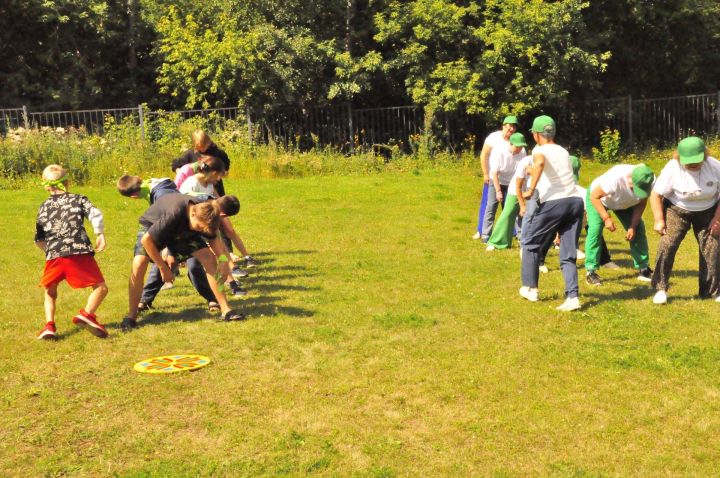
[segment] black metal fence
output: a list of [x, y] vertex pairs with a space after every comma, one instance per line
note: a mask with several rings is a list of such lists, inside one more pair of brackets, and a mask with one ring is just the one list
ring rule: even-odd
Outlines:
[[[152, 140], [159, 137], [168, 123], [199, 119], [209, 130], [222, 130], [230, 127], [240, 131], [251, 141], [305, 150], [320, 147], [331, 147], [346, 151], [391, 148], [397, 147], [408, 152], [416, 148], [426, 128], [440, 147], [461, 150], [478, 146], [488, 132], [497, 128], [498, 124], [487, 124], [481, 117], [458, 113], [439, 112], [429, 121], [422, 106], [356, 109], [347, 104], [325, 106], [280, 108], [268, 114], [235, 107], [172, 111], [151, 111], [144, 107], [70, 111], [32, 112], [26, 108], [0, 109], [0, 135], [16, 128], [78, 128], [90, 134], [103, 135], [108, 124], [128, 123], [139, 126], [142, 137]], [[576, 148], [585, 148], [598, 144], [600, 131], [607, 128], [619, 130], [625, 147], [630, 150], [651, 146], [667, 146], [690, 134], [711, 138], [720, 134], [720, 92], [710, 94], [635, 100], [630, 97], [600, 100], [579, 104], [570, 110], [550, 112], [556, 117], [562, 142]]]

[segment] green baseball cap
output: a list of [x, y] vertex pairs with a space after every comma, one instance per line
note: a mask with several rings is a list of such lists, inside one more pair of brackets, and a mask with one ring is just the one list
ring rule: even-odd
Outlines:
[[701, 163], [705, 158], [705, 145], [702, 139], [698, 137], [692, 136], [680, 141], [678, 145], [678, 152], [681, 164], [685, 165]]
[[569, 158], [572, 168], [575, 182], [578, 182], [579, 180], [580, 160], [577, 156], [570, 155]]
[[518, 132], [516, 132], [510, 136], [509, 141], [512, 146], [521, 147], [526, 147], [527, 143], [523, 134]]
[[655, 180], [655, 176], [652, 170], [648, 166], [640, 164], [633, 169], [631, 177], [633, 184], [633, 192], [635, 196], [641, 199], [644, 199], [648, 197], [652, 189], [653, 184]]
[[539, 133], [554, 134], [556, 128], [555, 121], [551, 117], [546, 115], [542, 115], [535, 118], [532, 125], [531, 132], [535, 133]]
[[519, 125], [519, 123], [516, 116], [512, 115], [509, 115], [505, 117], [502, 124], [510, 124]]

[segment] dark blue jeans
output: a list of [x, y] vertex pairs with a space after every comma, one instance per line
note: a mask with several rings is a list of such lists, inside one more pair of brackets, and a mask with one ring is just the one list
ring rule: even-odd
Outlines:
[[[215, 302], [217, 301], [208, 283], [206, 273], [199, 260], [191, 256], [186, 262], [188, 277], [194, 287], [203, 298], [209, 302]], [[162, 288], [163, 283], [159, 269], [155, 264], [151, 264], [150, 272], [145, 283], [140, 301], [146, 304], [152, 304], [155, 298]]]
[[521, 271], [522, 285], [533, 288], [538, 288], [540, 261], [543, 249], [554, 236], [556, 232], [560, 234], [560, 264], [565, 284], [565, 298], [571, 298], [578, 297], [579, 292], [576, 256], [578, 241], [584, 210], [584, 204], [582, 199], [578, 197], [571, 197], [540, 203], [532, 216], [525, 220], [523, 238], [523, 251]]

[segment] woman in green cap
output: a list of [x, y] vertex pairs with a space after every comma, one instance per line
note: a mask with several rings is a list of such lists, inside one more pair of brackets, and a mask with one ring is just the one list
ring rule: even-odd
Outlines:
[[654, 230], [662, 236], [659, 243], [655, 269], [651, 283], [657, 291], [653, 299], [654, 304], [663, 304], [667, 302], [667, 290], [676, 253], [687, 232], [692, 228], [699, 247], [699, 295], [703, 298], [713, 297], [720, 302], [720, 259], [718, 253], [718, 235], [720, 235], [720, 211], [718, 200], [720, 193], [720, 162], [709, 155], [702, 139], [695, 137], [687, 137], [678, 143], [677, 156], [668, 162], [658, 177], [650, 197], [650, 202], [654, 218]]

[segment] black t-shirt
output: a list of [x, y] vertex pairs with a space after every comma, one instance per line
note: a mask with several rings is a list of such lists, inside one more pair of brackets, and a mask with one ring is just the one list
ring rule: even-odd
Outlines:
[[171, 165], [173, 172], [177, 169], [187, 164], [196, 162], [203, 155], [214, 156], [221, 160], [224, 164], [226, 171], [229, 171], [230, 167], [230, 161], [228, 155], [222, 150], [212, 143], [204, 153], [197, 152], [192, 148], [185, 151], [180, 158], [174, 160]]
[[[203, 202], [192, 196], [177, 193], [164, 195], [157, 199], [153, 205], [140, 217], [139, 222], [145, 229], [159, 249], [192, 240], [196, 240], [202, 234], [191, 229], [188, 214], [188, 205]], [[202, 236], [212, 240], [215, 236]]]

